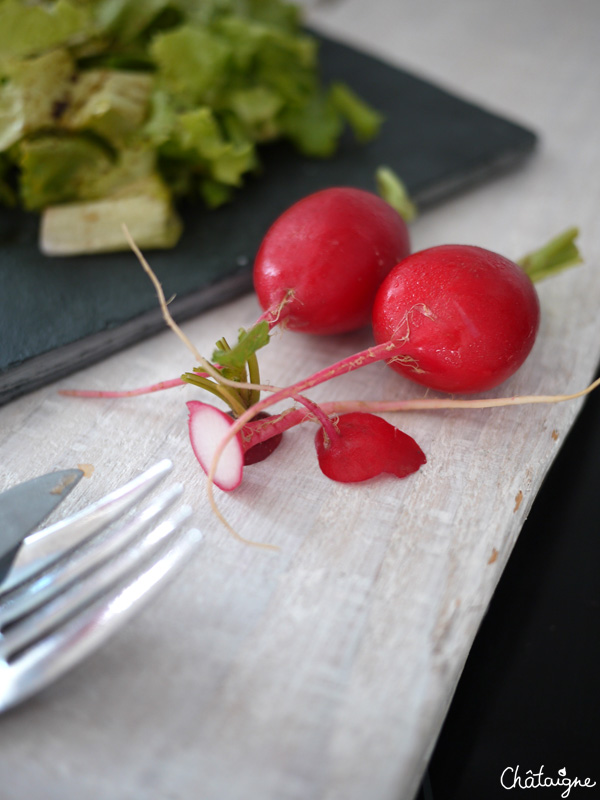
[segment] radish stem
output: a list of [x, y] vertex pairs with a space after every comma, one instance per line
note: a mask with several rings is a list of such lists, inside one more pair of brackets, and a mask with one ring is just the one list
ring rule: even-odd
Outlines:
[[417, 216], [417, 207], [411, 199], [406, 186], [390, 167], [382, 166], [376, 170], [376, 182], [378, 194], [395, 209], [406, 222], [412, 222]]
[[571, 227], [548, 242], [537, 250], [527, 254], [516, 262], [527, 274], [534, 283], [540, 280], [583, 262], [575, 242], [579, 232], [578, 227]]
[[[247, 364], [249, 383], [255, 386], [260, 385], [260, 374], [258, 360], [255, 352], [247, 359]], [[260, 401], [260, 389], [249, 389], [248, 404], [250, 407]]]
[[183, 382], [197, 386], [211, 393], [220, 399], [224, 400], [234, 413], [237, 416], [241, 415], [246, 408], [240, 397], [239, 392], [232, 390], [220, 384], [214, 383], [204, 376], [193, 373], [185, 373], [182, 377]]
[[177, 378], [169, 380], [163, 381], [148, 386], [127, 390], [81, 390], [67, 389], [59, 390], [59, 394], [63, 396], [68, 396], [92, 398], [120, 398], [137, 396], [164, 390], [178, 386], [184, 386], [187, 382], [181, 378]]
[[288, 289], [283, 298], [280, 302], [268, 308], [260, 315], [255, 324], [258, 324], [263, 321], [267, 321], [269, 325], [269, 329], [271, 329], [283, 321], [285, 321], [285, 315], [283, 312], [285, 308], [294, 298], [295, 293], [293, 289]]
[[[600, 377], [583, 390], [572, 394], [552, 395], [524, 395], [508, 397], [483, 399], [479, 398], [464, 399], [444, 398], [419, 398], [397, 401], [336, 401], [319, 403], [317, 407], [322, 414], [327, 416], [355, 412], [387, 413], [452, 409], [485, 409], [532, 404], [552, 404], [581, 398], [596, 389], [600, 384]], [[306, 410], [290, 407], [260, 426], [250, 430], [251, 421], [246, 423], [245, 443], [250, 447], [307, 421], [320, 421], [305, 402]]]
[[[452, 398], [425, 398], [401, 401], [357, 401], [322, 403], [318, 406], [322, 413], [347, 413], [352, 411], [393, 412], [415, 410], [429, 410], [459, 408], [483, 409], [530, 404], [554, 404], [584, 397], [600, 386], [600, 377], [582, 390], [568, 394], [546, 395], [527, 395], [498, 398], [456, 400]], [[211, 509], [230, 532], [238, 539], [250, 545], [274, 549], [279, 549], [272, 545], [248, 541], [240, 536], [225, 519], [218, 508], [213, 493], [214, 476], [221, 456], [229, 441], [261, 410], [283, 398], [286, 389], [267, 398], [246, 411], [231, 427], [223, 439], [216, 448], [207, 478], [207, 492]], [[292, 410], [275, 419], [277, 423], [285, 424], [285, 428], [280, 426], [271, 435], [301, 423], [311, 418], [311, 414], [304, 412], [296, 413]], [[309, 380], [309, 378], [292, 388], [292, 391]]]
[[321, 425], [329, 441], [339, 438], [339, 434], [334, 424], [328, 415], [323, 411], [322, 407], [318, 405], [304, 396], [294, 394], [292, 398], [306, 407], [308, 410]]

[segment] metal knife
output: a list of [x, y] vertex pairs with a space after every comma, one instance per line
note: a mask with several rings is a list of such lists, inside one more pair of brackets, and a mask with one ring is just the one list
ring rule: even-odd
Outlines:
[[32, 479], [11, 488], [0, 494], [0, 586], [10, 571], [12, 565], [24, 541], [60, 503], [78, 483], [84, 473], [78, 469], [68, 469], [52, 472]]

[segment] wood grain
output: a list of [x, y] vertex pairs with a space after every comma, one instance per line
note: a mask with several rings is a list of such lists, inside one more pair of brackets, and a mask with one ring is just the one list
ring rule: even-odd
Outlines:
[[[240, 491], [217, 499], [228, 520], [244, 535], [280, 546], [278, 554], [239, 545], [210, 514], [202, 478], [187, 442], [185, 400], [197, 396], [190, 387], [129, 400], [83, 401], [57, 396], [58, 388], [126, 388], [176, 376], [191, 365], [190, 356], [167, 331], [100, 364], [0, 409], [0, 489], [53, 468], [87, 464], [94, 468], [64, 504], [61, 514], [80, 508], [162, 456], [170, 456], [205, 536], [204, 546], [178, 582], [102, 651], [27, 705], [6, 715], [0, 727], [0, 782], [3, 799], [148, 798], [198, 800], [411, 800], [417, 789], [474, 636], [539, 488], [582, 403], [476, 411], [413, 412], [387, 418], [415, 437], [427, 454], [428, 464], [404, 482], [385, 478], [358, 487], [332, 484], [317, 471], [310, 428], [292, 431], [272, 459], [248, 470]], [[593, 34], [600, 21], [600, 6], [585, 0], [476, 3], [465, 0], [447, 6], [379, 0], [374, 5], [350, 0], [314, 8], [311, 22], [400, 63], [538, 129], [543, 148], [527, 167], [424, 214], [412, 227], [415, 248], [447, 241], [467, 241], [517, 257], [572, 223], [581, 225], [585, 265], [539, 286], [544, 319], [537, 344], [522, 370], [501, 388], [503, 394], [576, 391], [591, 381], [600, 355], [600, 242], [598, 221], [600, 156], [597, 146], [599, 65]], [[277, 335], [262, 359], [263, 375], [276, 384], [287, 383], [369, 343], [368, 332], [324, 340], [289, 334]], [[423, 391], [378, 364], [312, 392], [314, 399], [385, 399], [421, 396]], [[214, 340], [252, 322], [259, 312], [254, 297], [246, 297], [184, 325], [187, 334], [202, 352], [210, 353]]]

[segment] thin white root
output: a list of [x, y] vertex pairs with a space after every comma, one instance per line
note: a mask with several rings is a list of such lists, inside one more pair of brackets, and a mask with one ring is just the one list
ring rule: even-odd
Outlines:
[[263, 549], [275, 551], [281, 550], [277, 545], [250, 540], [240, 535], [226, 519], [218, 507], [214, 495], [214, 475], [221, 453], [217, 453], [212, 463], [207, 479], [207, 493], [210, 507], [212, 511], [217, 518], [236, 540], [246, 545]]
[[163, 317], [166, 323], [173, 331], [193, 355], [200, 363], [205, 361], [193, 344], [173, 319], [168, 308], [168, 305], [160, 282], [135, 242], [128, 229], [127, 225], [123, 223], [122, 228], [129, 245], [143, 268], [150, 278], [156, 291]]
[[[122, 228], [129, 245], [143, 268], [153, 283], [159, 302], [163, 317], [166, 323], [192, 354], [197, 363], [220, 384], [238, 389], [241, 388], [254, 389], [267, 392], [278, 392], [281, 387], [237, 382], [224, 378], [217, 369], [199, 353], [191, 341], [177, 324], [170, 313], [161, 283], [133, 239], [125, 223], [123, 223]], [[222, 450], [219, 450], [212, 464], [208, 477], [208, 483], [207, 488], [210, 506], [214, 514], [236, 539], [247, 545], [273, 550], [279, 550], [278, 546], [258, 542], [254, 542], [243, 537], [230, 525], [219, 510], [214, 497], [213, 489], [215, 472]]]
[[281, 387], [263, 384], [244, 383], [227, 379], [206, 359], [200, 353], [175, 321], [170, 313], [163, 289], [157, 277], [133, 239], [126, 225], [123, 222], [122, 226], [124, 234], [131, 248], [144, 270], [150, 278], [154, 286], [164, 320], [191, 353], [198, 364], [220, 384], [238, 389], [244, 389], [257, 390], [265, 392], [274, 392], [279, 391]]
[[[435, 410], [453, 408], [470, 409], [486, 409], [499, 407], [532, 404], [550, 404], [574, 400], [587, 395], [600, 386], [600, 377], [583, 389], [572, 394], [550, 395], [525, 395], [501, 398], [456, 400], [450, 399], [424, 398], [406, 401], [373, 402], [365, 401], [333, 402], [318, 404], [325, 414], [344, 413], [357, 410], [376, 412], [392, 412], [416, 410]], [[213, 492], [214, 476], [223, 451], [229, 442], [258, 412], [271, 403], [268, 399], [249, 409], [235, 421], [216, 449], [209, 472], [207, 490], [212, 511], [227, 529], [240, 541], [246, 544], [273, 550], [279, 550], [278, 546], [248, 540], [237, 533], [222, 515], [216, 503]]]
[[553, 404], [578, 399], [589, 394], [600, 386], [600, 377], [584, 389], [571, 394], [549, 395], [525, 395], [500, 398], [480, 399], [425, 398], [402, 401], [384, 401], [380, 402], [358, 401], [343, 401], [319, 404], [328, 413], [335, 411], [341, 413], [358, 410], [368, 410], [376, 412], [395, 412], [417, 410], [464, 409], [484, 409], [531, 404]]
[[[589, 394], [600, 385], [600, 377], [583, 390], [571, 394], [553, 395], [527, 395], [502, 398], [457, 400], [453, 399], [424, 398], [405, 401], [377, 402], [357, 401], [324, 403], [318, 404], [325, 414], [362, 410], [376, 412], [390, 412], [457, 408], [466, 409], [479, 409], [530, 404], [551, 404], [577, 399]], [[220, 384], [228, 387], [258, 390], [276, 394], [285, 390], [277, 386], [237, 382], [224, 378], [214, 366], [202, 356], [171, 316], [161, 284], [131, 236], [127, 226], [123, 223], [122, 228], [129, 245], [143, 268], [150, 278], [155, 288], [164, 320], [191, 353], [200, 367]], [[231, 440], [257, 413], [282, 398], [264, 399], [240, 415], [216, 448], [207, 477], [207, 492], [211, 510], [228, 531], [240, 542], [255, 547], [278, 551], [278, 546], [249, 540], [241, 536], [228, 522], [220, 511], [214, 497], [214, 476], [225, 447]], [[424, 306], [424, 310], [414, 308], [428, 314], [432, 313]], [[407, 314], [406, 323], [408, 328], [409, 319]]]

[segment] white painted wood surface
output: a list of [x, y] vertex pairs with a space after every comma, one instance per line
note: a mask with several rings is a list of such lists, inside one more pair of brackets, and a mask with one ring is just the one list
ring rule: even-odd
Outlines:
[[[360, 486], [333, 485], [318, 473], [310, 428], [292, 432], [273, 458], [248, 470], [241, 490], [219, 500], [221, 509], [242, 534], [280, 545], [276, 554], [241, 546], [210, 516], [202, 478], [186, 440], [186, 400], [198, 396], [190, 387], [130, 400], [80, 401], [57, 396], [58, 387], [124, 388], [172, 377], [192, 365], [187, 353], [170, 332], [0, 409], [0, 490], [40, 472], [85, 463], [95, 468], [61, 508], [61, 514], [82, 507], [162, 456], [172, 457], [206, 538], [201, 551], [179, 581], [111, 643], [52, 688], [0, 720], [0, 794], [3, 800], [121, 800], [411, 800], [418, 786], [475, 633], [540, 484], [580, 408], [580, 403], [474, 412], [412, 413], [394, 421], [417, 439], [429, 457], [425, 469], [405, 481], [384, 479]], [[506, 394], [576, 390], [590, 381], [600, 356], [599, 102], [600, 64], [597, 48], [600, 8], [596, 0], [462, 0], [445, 4], [426, 0], [347, 0], [310, 7], [311, 23], [539, 130], [541, 148], [526, 166], [424, 214], [412, 227], [415, 248], [451, 241], [474, 243], [516, 258], [571, 223], [580, 224], [585, 266], [540, 285], [543, 320], [539, 339], [527, 364], [501, 391]], [[262, 358], [263, 375], [282, 385], [369, 343], [367, 333], [319, 341], [287, 333], [277, 337]], [[314, 399], [412, 397], [420, 393], [383, 366], [374, 366], [313, 392]], [[185, 331], [201, 350], [209, 354], [215, 339], [253, 321], [259, 309], [249, 296], [186, 324]]]

